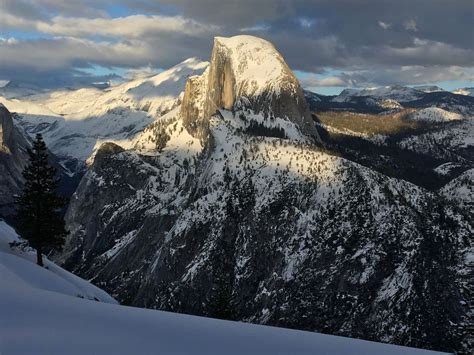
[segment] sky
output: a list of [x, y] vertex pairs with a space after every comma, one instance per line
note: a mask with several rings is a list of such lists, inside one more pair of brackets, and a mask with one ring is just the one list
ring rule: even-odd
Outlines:
[[474, 85], [474, 0], [238, 0], [116, 0], [0, 0], [0, 82], [7, 80], [49, 87], [89, 85], [94, 82], [132, 77], [166, 69], [190, 57], [209, 60], [214, 36], [229, 36], [241, 34], [255, 35], [271, 41], [282, 54], [305, 88], [324, 94], [335, 94], [347, 87], [369, 87], [391, 85], [438, 85], [448, 90]]

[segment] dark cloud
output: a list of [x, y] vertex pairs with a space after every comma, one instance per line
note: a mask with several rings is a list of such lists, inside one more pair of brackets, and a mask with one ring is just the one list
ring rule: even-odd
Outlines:
[[[354, 77], [347, 82], [371, 82], [385, 84], [388, 80], [409, 82], [410, 77], [402, 75], [407, 66], [418, 70], [417, 80], [431, 82], [435, 72], [442, 72], [444, 80], [457, 80], [461, 75], [468, 80], [474, 63], [474, 6], [471, 0], [263, 0], [224, 1], [220, 0], [131, 0], [107, 1], [80, 0], [67, 2], [58, 0], [0, 0], [0, 28], [39, 31], [55, 37], [48, 40], [34, 40], [7, 46], [6, 41], [0, 42], [0, 79], [6, 75], [9, 80], [16, 72], [35, 72], [38, 78], [41, 72], [71, 72], [75, 69], [92, 65], [115, 66], [130, 68], [137, 66], [167, 67], [191, 56], [209, 58], [213, 35], [228, 36], [245, 33], [260, 36], [273, 42], [293, 69], [320, 74], [331, 67], [354, 76], [362, 75], [363, 79]], [[159, 16], [148, 19], [138, 17], [116, 21], [108, 18], [107, 8], [118, 5], [130, 8], [130, 13]], [[167, 30], [160, 25], [167, 20], [173, 30]], [[134, 37], [134, 26], [145, 34]], [[344, 78], [338, 77], [325, 82], [338, 82]]]

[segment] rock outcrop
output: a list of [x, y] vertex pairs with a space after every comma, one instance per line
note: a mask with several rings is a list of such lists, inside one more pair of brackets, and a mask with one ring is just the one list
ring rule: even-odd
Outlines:
[[16, 148], [14, 142], [14, 130], [13, 121], [10, 113], [4, 105], [0, 104], [0, 152], [5, 153], [11, 153]]
[[190, 78], [187, 83], [182, 108], [183, 119], [189, 130], [194, 131], [196, 122], [207, 121], [218, 109], [235, 110], [237, 102], [240, 109], [249, 109], [256, 113], [260, 113], [266, 117], [276, 117], [288, 120], [296, 124], [302, 133], [319, 142], [320, 140], [299, 82], [281, 55], [272, 44], [260, 38], [243, 35], [229, 38], [219, 37], [215, 38], [211, 57], [210, 66], [202, 76]]
[[26, 150], [29, 145], [26, 140], [13, 124], [12, 115], [4, 105], [0, 104], [0, 217], [9, 217], [14, 211], [14, 196], [20, 192], [23, 182], [22, 171], [27, 161], [27, 154]]

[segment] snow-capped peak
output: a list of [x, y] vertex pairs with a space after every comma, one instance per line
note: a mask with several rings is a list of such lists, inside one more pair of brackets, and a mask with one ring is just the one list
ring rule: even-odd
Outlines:
[[345, 102], [350, 101], [351, 97], [362, 96], [370, 96], [375, 98], [384, 99], [388, 99], [395, 100], [399, 102], [406, 102], [418, 99], [424, 95], [424, 91], [413, 88], [397, 85], [392, 86], [374, 87], [362, 89], [346, 89], [341, 92], [340, 95], [336, 96], [332, 101], [337, 102]]
[[263, 39], [257, 37], [246, 35], [240, 35], [228, 38], [222, 37], [215, 37], [214, 46], [218, 52], [225, 52], [224, 54], [230, 61], [236, 82], [236, 87], [247, 94], [250, 93], [257, 95], [270, 90], [278, 91], [280, 89], [279, 85], [290, 75], [293, 80], [294, 76], [281, 55], [271, 43]]

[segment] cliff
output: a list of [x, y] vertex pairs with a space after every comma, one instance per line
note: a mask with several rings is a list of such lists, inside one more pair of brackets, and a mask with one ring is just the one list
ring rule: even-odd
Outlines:
[[190, 78], [187, 83], [181, 112], [187, 128], [194, 131], [197, 122], [205, 123], [219, 109], [230, 110], [241, 109], [251, 110], [266, 117], [275, 117], [284, 119], [295, 123], [303, 134], [318, 142], [320, 139], [313, 122], [302, 90], [297, 79], [281, 55], [272, 44], [265, 40], [251, 36], [236, 36], [231, 38], [215, 37], [209, 69], [201, 76]]

